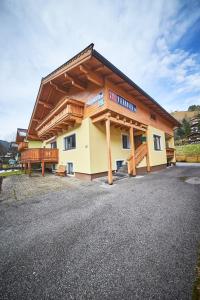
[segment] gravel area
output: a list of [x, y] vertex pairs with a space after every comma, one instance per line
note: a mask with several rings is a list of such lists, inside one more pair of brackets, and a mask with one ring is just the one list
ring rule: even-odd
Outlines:
[[[182, 164], [175, 167], [171, 167], [166, 170], [135, 178], [127, 178], [117, 181], [115, 185], [108, 188], [100, 182], [85, 183], [71, 178], [61, 178], [58, 188], [32, 194], [20, 200], [10, 196], [8, 200], [4, 197], [0, 204], [0, 299], [130, 299], [181, 299], [191, 299], [192, 287], [194, 279], [198, 244], [200, 240], [200, 184], [186, 183], [188, 179], [200, 177], [200, 166]], [[39, 191], [40, 177], [33, 185]], [[45, 178], [44, 182], [56, 179]], [[26, 179], [31, 182], [36, 178]]]
[[18, 200], [27, 200], [33, 197], [40, 195], [48, 194], [52, 192], [64, 190], [70, 190], [76, 187], [76, 185], [86, 185], [91, 184], [87, 182], [83, 182], [73, 177], [62, 177], [47, 173], [44, 178], [41, 176], [41, 172], [32, 173], [31, 178], [27, 175], [21, 175], [6, 177], [3, 181], [2, 192], [0, 195], [0, 201], [6, 201], [6, 203], [12, 202]]

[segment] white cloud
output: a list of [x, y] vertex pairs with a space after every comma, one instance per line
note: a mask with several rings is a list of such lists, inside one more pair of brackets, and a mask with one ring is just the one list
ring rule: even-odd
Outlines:
[[0, 138], [4, 137], [18, 127], [27, 127], [39, 86], [40, 79], [90, 43], [95, 42], [95, 48], [149, 93], [167, 109], [186, 109], [189, 102], [199, 103], [200, 87], [200, 64], [197, 55], [179, 47], [179, 41], [188, 34], [190, 29], [200, 17], [200, 11], [196, 6], [198, 1], [185, 2], [176, 0], [172, 1], [120, 0], [110, 1], [88, 0], [84, 1], [78, 0], [61, 1], [51, 0], [45, 1], [5, 0], [0, 3], [0, 36], [5, 42], [0, 44], [1, 66], [0, 80], [1, 84], [0, 105]]

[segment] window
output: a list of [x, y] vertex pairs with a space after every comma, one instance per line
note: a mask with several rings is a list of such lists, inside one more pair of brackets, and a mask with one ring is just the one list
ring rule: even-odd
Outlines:
[[51, 143], [51, 147], [52, 149], [56, 149], [57, 147], [57, 142], [56, 141]]
[[154, 143], [154, 149], [157, 150], [161, 150], [161, 137], [157, 135], [153, 135]]
[[128, 137], [128, 135], [124, 135], [123, 133], [122, 138], [122, 143], [123, 149], [130, 149], [129, 135]]
[[156, 120], [156, 115], [153, 113], [151, 113], [150, 116], [151, 119]]
[[76, 148], [76, 135], [74, 134], [69, 136], [64, 138], [64, 150], [76, 149], [74, 148]]
[[124, 161], [122, 160], [117, 160], [116, 163], [116, 170], [118, 171], [122, 166]]
[[67, 164], [67, 173], [71, 175], [75, 174], [74, 173], [73, 168], [73, 163], [69, 162]]

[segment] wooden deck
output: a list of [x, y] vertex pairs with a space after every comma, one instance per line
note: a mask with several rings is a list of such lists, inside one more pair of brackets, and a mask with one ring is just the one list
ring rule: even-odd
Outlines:
[[23, 151], [21, 154], [21, 163], [26, 163], [31, 162], [29, 163], [42, 162], [48, 162], [57, 163], [58, 161], [58, 149], [37, 148], [36, 148], [31, 148], [33, 149], [28, 149]]
[[168, 148], [170, 147], [166, 148], [167, 159], [168, 158], [169, 159], [173, 158], [175, 153], [175, 149], [173, 148]]

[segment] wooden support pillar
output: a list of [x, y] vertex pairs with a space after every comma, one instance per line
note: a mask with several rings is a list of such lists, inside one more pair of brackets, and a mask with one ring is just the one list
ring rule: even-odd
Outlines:
[[28, 162], [28, 173], [30, 177], [31, 175], [31, 162]]
[[130, 127], [129, 131], [130, 141], [131, 158], [131, 163], [132, 167], [131, 170], [131, 174], [129, 175], [136, 176], [136, 171], [135, 156], [135, 152], [134, 137], [134, 131], [133, 127]]
[[151, 170], [150, 166], [149, 151], [149, 141], [148, 128], [146, 131], [146, 139], [147, 151], [146, 160], [147, 168], [147, 172], [150, 172]]
[[108, 161], [108, 184], [113, 184], [112, 167], [111, 149], [110, 138], [110, 120], [109, 117], [106, 121], [106, 135], [107, 145]]
[[42, 176], [44, 176], [45, 172], [45, 163], [46, 162], [42, 161]]

